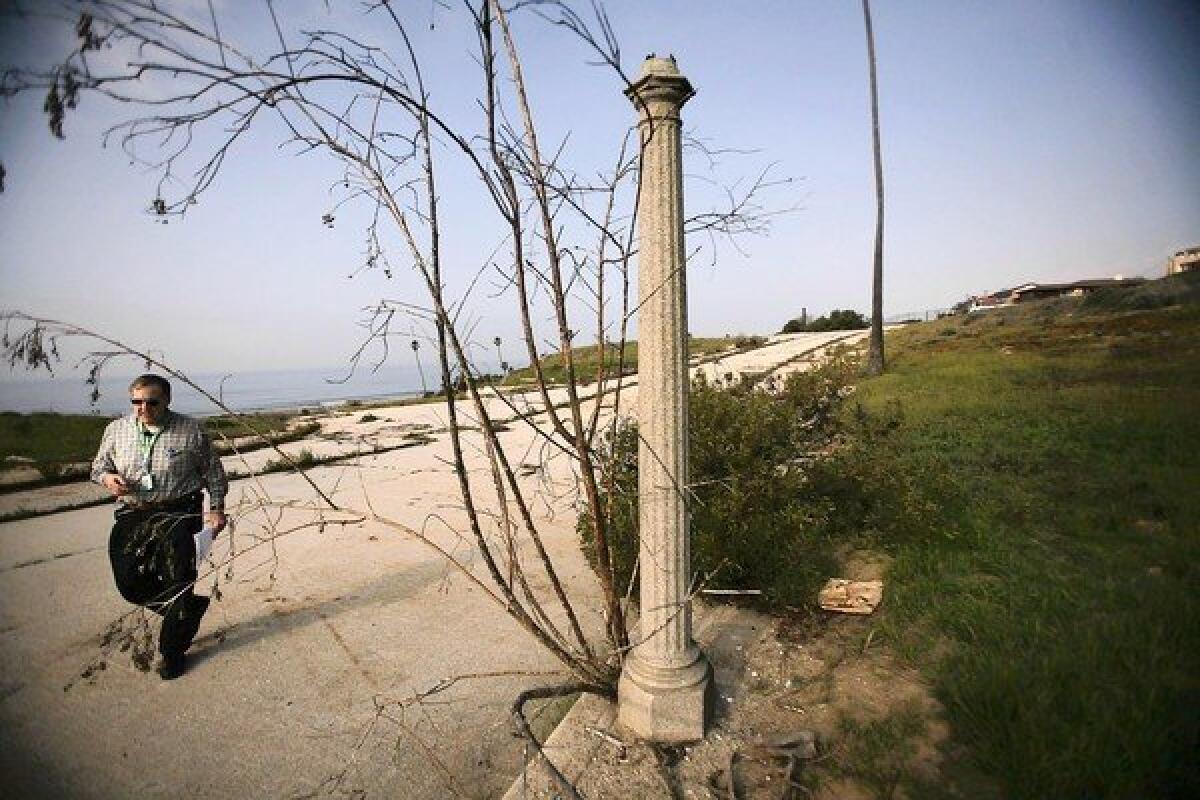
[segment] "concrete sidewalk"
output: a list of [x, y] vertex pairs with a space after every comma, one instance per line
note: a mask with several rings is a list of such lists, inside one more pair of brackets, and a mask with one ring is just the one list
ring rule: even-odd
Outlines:
[[[378, 708], [440, 685], [446, 678], [493, 673], [554, 671], [558, 663], [536, 646], [503, 612], [427, 547], [394, 531], [372, 524], [304, 530], [267, 543], [271, 530], [309, 520], [305, 512], [256, 512], [241, 518], [232, 539], [242, 553], [231, 574], [220, 573], [221, 597], [204, 620], [188, 673], [172, 683], [136, 670], [125, 652], [100, 661], [102, 632], [128, 608], [112, 588], [105, 547], [110, 518], [107, 508], [94, 508], [0, 525], [0, 728], [7, 746], [0, 750], [0, 775], [8, 792], [21, 797], [293, 797], [337, 787], [378, 796], [443, 797], [451, 774], [482, 796], [498, 795], [520, 768], [522, 747], [509, 733], [506, 707], [518, 690], [548, 678], [527, 674], [463, 679], [420, 704]], [[443, 442], [365, 459], [358, 466], [317, 468], [312, 475], [337, 502], [364, 509], [368, 495], [377, 512], [431, 535], [469, 561], [472, 549], [448, 530], [463, 527], [456, 482]], [[574, 517], [567, 502], [538, 509], [550, 549], [590, 631], [600, 629], [593, 578], [574, 541]], [[265, 491], [277, 502], [309, 502], [295, 476], [280, 474], [235, 484], [233, 498]], [[509, 443], [518, 453], [531, 443], [530, 435], [515, 430]]]
[[[187, 674], [169, 684], [134, 667], [127, 652], [103, 654], [102, 639], [110, 623], [129, 611], [113, 587], [105, 550], [112, 509], [106, 505], [0, 524], [0, 736], [0, 783], [12, 797], [311, 797], [361, 793], [377, 797], [499, 797], [523, 768], [524, 742], [512, 736], [507, 706], [520, 690], [557, 681], [558, 662], [533, 642], [498, 606], [424, 544], [378, 523], [307, 528], [276, 538], [278, 532], [312, 520], [312, 492], [297, 476], [283, 473], [234, 481], [230, 496], [239, 516], [235, 533], [219, 537], [215, 555], [228, 554], [231, 541], [241, 555], [232, 566], [199, 582], [203, 593], [218, 579], [221, 595], [203, 622]], [[377, 421], [362, 423], [362, 411], [323, 422], [322, 438], [286, 444], [286, 451], [343, 455], [403, 444], [418, 433], [428, 442], [312, 469], [309, 474], [341, 505], [367, 509], [425, 533], [482, 575], [474, 543], [455, 532], [466, 529], [441, 405], [371, 409]], [[530, 424], [513, 421], [501, 435], [529, 493], [550, 554], [593, 642], [601, 639], [600, 591], [577, 546], [573, 465], [553, 454]], [[69, 486], [5, 496], [3, 509], [55, 506]], [[780, 365], [829, 342], [798, 336], [767, 347]], [[479, 488], [490, 486], [479, 433], [466, 434], [470, 476]], [[264, 449], [235, 462], [251, 470], [273, 455]], [[539, 570], [530, 568], [534, 592], [546, 597], [550, 588]], [[263, 497], [295, 508], [260, 508]], [[622, 405], [632, 411], [635, 386]], [[739, 368], [731, 356], [721, 369]]]

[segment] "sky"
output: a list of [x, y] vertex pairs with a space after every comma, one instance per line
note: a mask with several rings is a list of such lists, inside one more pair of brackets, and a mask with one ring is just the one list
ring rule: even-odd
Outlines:
[[[885, 315], [945, 307], [974, 294], [1027, 282], [1162, 274], [1169, 254], [1200, 243], [1200, 77], [1193, 54], [1200, 35], [1200, 4], [1103, 0], [877, 0], [873, 4], [886, 202]], [[368, 212], [360, 206], [335, 207], [342, 168], [328, 157], [283, 146], [280, 126], [266, 122], [237, 144], [214, 183], [184, 217], [162, 224], [147, 212], [158, 179], [112, 145], [101, 148], [102, 129], [139, 111], [86, 95], [66, 120], [65, 141], [50, 137], [39, 97], [19, 96], [0, 106], [0, 160], [8, 173], [0, 200], [0, 306], [75, 323], [161, 355], [185, 371], [211, 372], [343, 366], [363, 339], [363, 309], [384, 298], [426, 305], [422, 287], [393, 234], [393, 277], [361, 267]], [[866, 47], [860, 2], [725, 2], [619, 2], [606, 4], [629, 76], [648, 53], [672, 54], [697, 91], [682, 111], [688, 136], [719, 150], [715, 180], [746, 181], [766, 167], [781, 180], [762, 200], [773, 215], [769, 233], [725, 244], [694, 236], [688, 245], [705, 248], [688, 265], [689, 325], [695, 335], [774, 332], [805, 308], [811, 317], [839, 307], [868, 311], [875, 214]], [[635, 115], [615, 75], [591, 64], [588, 49], [561, 29], [527, 16], [514, 24], [543, 144], [587, 175], [608, 169]], [[462, 318], [486, 366], [500, 336], [506, 360], [520, 364], [516, 305], [492, 277], [474, 278], [502, 244], [502, 227], [461, 161], [444, 142], [438, 155], [448, 293], [464, 300]], [[458, 5], [402, 3], [438, 111], [462, 126], [478, 126], [478, 69]], [[294, 0], [276, 3], [287, 30], [338, 26], [395, 51], [395, 37], [353, 3]], [[45, 64], [70, 40], [61, 32], [8, 15], [0, 19], [0, 63]], [[261, 51], [273, 43], [264, 5], [216, 1], [224, 35]], [[720, 195], [707, 158], [693, 151], [686, 157], [685, 207], [692, 214]], [[389, 363], [404, 365], [413, 357], [405, 334], [394, 341]], [[207, 6], [187, 0], [184, 14]], [[332, 228], [320, 218], [335, 209]]]

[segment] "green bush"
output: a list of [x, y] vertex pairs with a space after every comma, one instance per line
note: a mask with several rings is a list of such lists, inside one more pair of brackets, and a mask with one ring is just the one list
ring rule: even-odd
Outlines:
[[1131, 287], [1115, 287], [1103, 288], [1084, 296], [1080, 304], [1081, 310], [1094, 313], [1098, 312], [1150, 310], [1169, 306], [1194, 304], [1200, 302], [1200, 272], [1192, 271], [1169, 276]]
[[806, 324], [802, 318], [794, 318], [786, 322], [781, 331], [784, 334], [802, 332], [806, 329]]
[[[852, 370], [847, 362], [839, 361], [819, 370], [791, 375], [782, 385], [717, 387], [700, 380], [692, 385], [689, 414], [692, 539], [693, 571], [708, 579], [709, 588], [761, 589], [763, 606], [776, 607], [810, 607], [820, 583], [836, 573], [835, 540], [853, 529], [835, 513], [842, 494], [853, 494], [859, 474], [844, 474], [830, 465], [838, 430], [843, 424], [839, 411]], [[630, 422], [606, 440], [602, 449], [603, 496], [609, 510], [609, 543], [618, 587], [627, 586], [637, 556], [637, 432]], [[586, 555], [596, 563], [591, 520], [584, 514], [578, 524]]]
[[843, 310], [835, 309], [827, 316], [820, 317], [805, 324], [800, 318], [789, 320], [782, 329], [782, 333], [816, 332], [865, 329], [870, 326], [868, 320], [859, 312], [848, 309]]

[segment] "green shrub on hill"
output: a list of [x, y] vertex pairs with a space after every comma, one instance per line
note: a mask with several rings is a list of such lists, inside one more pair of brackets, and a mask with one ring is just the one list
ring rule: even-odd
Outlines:
[[801, 318], [789, 320], [782, 329], [782, 333], [817, 332], [864, 329], [870, 326], [868, 320], [859, 312], [848, 309], [843, 310], [835, 309], [827, 316], [822, 316], [806, 324]]
[[1200, 301], [1200, 272], [1192, 271], [1169, 276], [1132, 287], [1119, 287], [1103, 288], [1085, 296], [1081, 303], [1081, 309], [1088, 312], [1149, 310], [1177, 305], [1195, 304]]
[[[794, 374], [780, 385], [717, 387], [700, 380], [693, 384], [689, 406], [692, 539], [693, 570], [709, 579], [710, 588], [761, 589], [761, 606], [811, 608], [819, 585], [838, 571], [833, 552], [839, 537], [853, 532], [839, 517], [845, 495], [862, 495], [858, 482], [868, 477], [870, 461], [864, 458], [852, 471], [840, 472], [827, 466], [823, 454], [829, 451], [843, 425], [839, 412], [852, 372], [849, 362], [838, 361], [816, 371]], [[602, 458], [607, 500], [611, 509], [610, 544], [619, 586], [628, 585], [637, 555], [637, 427], [629, 422], [606, 441]], [[587, 556], [594, 561], [591, 519], [582, 516], [578, 524]]]

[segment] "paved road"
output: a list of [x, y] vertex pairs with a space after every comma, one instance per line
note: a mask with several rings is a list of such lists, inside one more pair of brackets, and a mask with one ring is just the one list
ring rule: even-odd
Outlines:
[[[127, 654], [113, 653], [87, 677], [80, 676], [101, 657], [104, 630], [128, 609], [112, 587], [105, 550], [111, 508], [98, 506], [0, 525], [0, 742], [0, 784], [11, 797], [273, 797], [338, 796], [359, 790], [370, 797], [441, 798], [456, 791], [472, 797], [498, 797], [521, 767], [522, 743], [511, 735], [506, 708], [518, 690], [554, 679], [531, 674], [461, 680], [419, 704], [387, 704], [433, 688], [448, 677], [484, 673], [553, 671], [557, 666], [501, 610], [425, 545], [376, 523], [308, 529], [270, 540], [269, 532], [311, 520], [310, 511], [254, 510], [240, 520], [232, 541], [241, 553], [230, 576], [220, 572], [221, 597], [204, 620], [187, 675], [169, 684], [136, 669]], [[433, 442], [313, 470], [314, 478], [339, 504], [374, 510], [430, 535], [481, 571], [472, 545], [453, 534], [464, 522], [438, 407], [424, 406], [372, 411], [380, 419], [366, 424], [352, 415], [329, 423], [318, 452], [401, 442], [418, 426], [432, 434]], [[515, 423], [502, 436], [507, 447], [534, 468], [522, 479], [541, 499], [534, 510], [589, 631], [600, 631], [599, 594], [576, 545], [573, 481], [566, 461], [547, 458], [529, 426]], [[231, 495], [249, 509], [264, 495], [277, 502], [310, 503], [312, 494], [294, 475], [279, 474], [235, 482]], [[765, 349], [776, 365], [829, 342], [801, 335]], [[486, 486], [479, 436], [469, 437], [472, 476]], [[762, 371], [764, 351], [757, 353], [744, 368]], [[719, 369], [738, 370], [744, 361], [732, 356]], [[251, 467], [268, 456], [256, 452], [245, 459]], [[535, 591], [546, 592], [546, 581], [535, 580]]]

